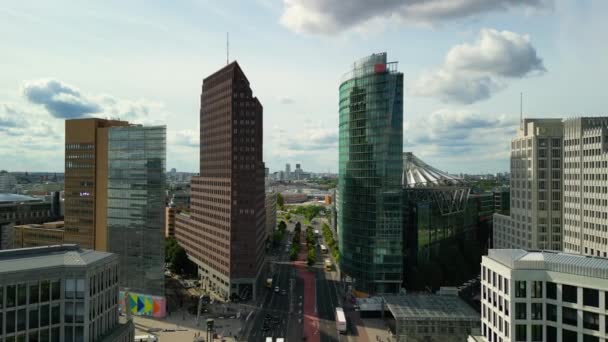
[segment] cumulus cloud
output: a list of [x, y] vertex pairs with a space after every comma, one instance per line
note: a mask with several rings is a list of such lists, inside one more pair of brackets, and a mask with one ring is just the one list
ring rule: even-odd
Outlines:
[[63, 119], [71, 119], [89, 117], [114, 118], [147, 125], [166, 124], [167, 115], [161, 104], [144, 100], [122, 100], [106, 94], [85, 94], [77, 88], [58, 80], [48, 79], [26, 80], [21, 87], [21, 92], [29, 103], [43, 106], [49, 114], [56, 118]]
[[84, 117], [101, 111], [101, 106], [82, 95], [78, 90], [73, 87], [58, 81], [50, 79], [43, 79], [24, 82], [22, 86], [22, 92], [26, 99], [32, 103], [42, 105], [47, 109], [50, 114], [57, 118], [66, 119], [70, 119]]
[[302, 131], [295, 136], [288, 137], [283, 143], [286, 148], [293, 151], [319, 151], [338, 147], [337, 146], [338, 140], [338, 135], [336, 130], [317, 128], [310, 128]]
[[491, 12], [507, 11], [515, 8], [532, 9], [542, 9], [550, 6], [552, 0], [382, 0], [378, 1], [360, 0], [337, 1], [333, 0], [284, 0], [284, 10], [280, 20], [282, 24], [291, 30], [298, 33], [321, 34], [334, 34], [339, 32], [364, 26], [373, 21], [391, 19], [402, 23], [432, 25], [445, 21], [467, 18]]
[[462, 110], [457, 111], [446, 109], [442, 109], [425, 116], [423, 120], [412, 120], [406, 121], [404, 135], [404, 150], [452, 161], [470, 158], [478, 158], [477, 163], [481, 160], [486, 159], [507, 158], [509, 150], [509, 143], [515, 134], [518, 122], [515, 116], [501, 115], [483, 115], [474, 111]]
[[509, 79], [520, 78], [532, 75], [540, 75], [547, 70], [532, 44], [528, 35], [521, 35], [508, 31], [499, 31], [492, 29], [482, 29], [479, 38], [474, 44], [461, 44], [450, 49], [446, 56], [443, 64], [433, 72], [426, 73], [419, 77], [410, 87], [413, 95], [437, 97], [443, 101], [465, 104], [470, 104], [491, 97], [493, 93], [505, 88]]

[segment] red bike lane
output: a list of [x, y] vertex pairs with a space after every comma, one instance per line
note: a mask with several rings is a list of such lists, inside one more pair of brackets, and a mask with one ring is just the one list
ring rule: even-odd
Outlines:
[[303, 336], [305, 336], [307, 341], [318, 342], [320, 341], [319, 325], [319, 319], [317, 314], [315, 311], [316, 293], [315, 288], [316, 276], [314, 272], [309, 271], [306, 263], [307, 253], [307, 249], [306, 244], [301, 244], [301, 250], [298, 256], [298, 260], [294, 262], [298, 275], [303, 281], [304, 287], [303, 310]]

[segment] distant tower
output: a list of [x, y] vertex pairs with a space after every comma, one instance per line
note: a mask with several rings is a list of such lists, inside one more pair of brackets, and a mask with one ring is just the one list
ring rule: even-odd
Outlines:
[[290, 180], [292, 178], [291, 175], [291, 167], [290, 163], [287, 163], [285, 167], [285, 180]]

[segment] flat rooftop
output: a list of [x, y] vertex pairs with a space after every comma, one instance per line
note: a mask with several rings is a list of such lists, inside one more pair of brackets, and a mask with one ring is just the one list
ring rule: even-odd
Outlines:
[[480, 321], [480, 315], [464, 301], [456, 296], [430, 294], [410, 294], [406, 295], [391, 295], [383, 296], [388, 309], [396, 320], [409, 320], [416, 321], [423, 320], [446, 321]]
[[495, 261], [511, 269], [534, 270], [543, 270], [604, 279], [608, 279], [608, 259], [599, 257], [588, 256], [554, 251], [547, 251], [516, 249], [490, 249], [485, 257]]
[[25, 202], [42, 202], [42, 200], [38, 198], [22, 195], [18, 194], [6, 193], [0, 193], [0, 203]]
[[48, 246], [16, 249], [0, 250], [0, 273], [35, 271], [35, 270], [56, 267], [85, 267], [109, 257], [116, 257], [116, 254], [85, 249], [81, 249], [78, 245], [72, 244], [66, 244], [62, 245]]

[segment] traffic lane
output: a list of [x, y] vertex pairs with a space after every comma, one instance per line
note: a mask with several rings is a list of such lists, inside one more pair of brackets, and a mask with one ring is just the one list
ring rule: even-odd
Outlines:
[[319, 329], [320, 341], [339, 341], [335, 323], [335, 307], [337, 306], [337, 302], [333, 295], [325, 277], [324, 271], [318, 269], [317, 274], [317, 308], [320, 325]]

